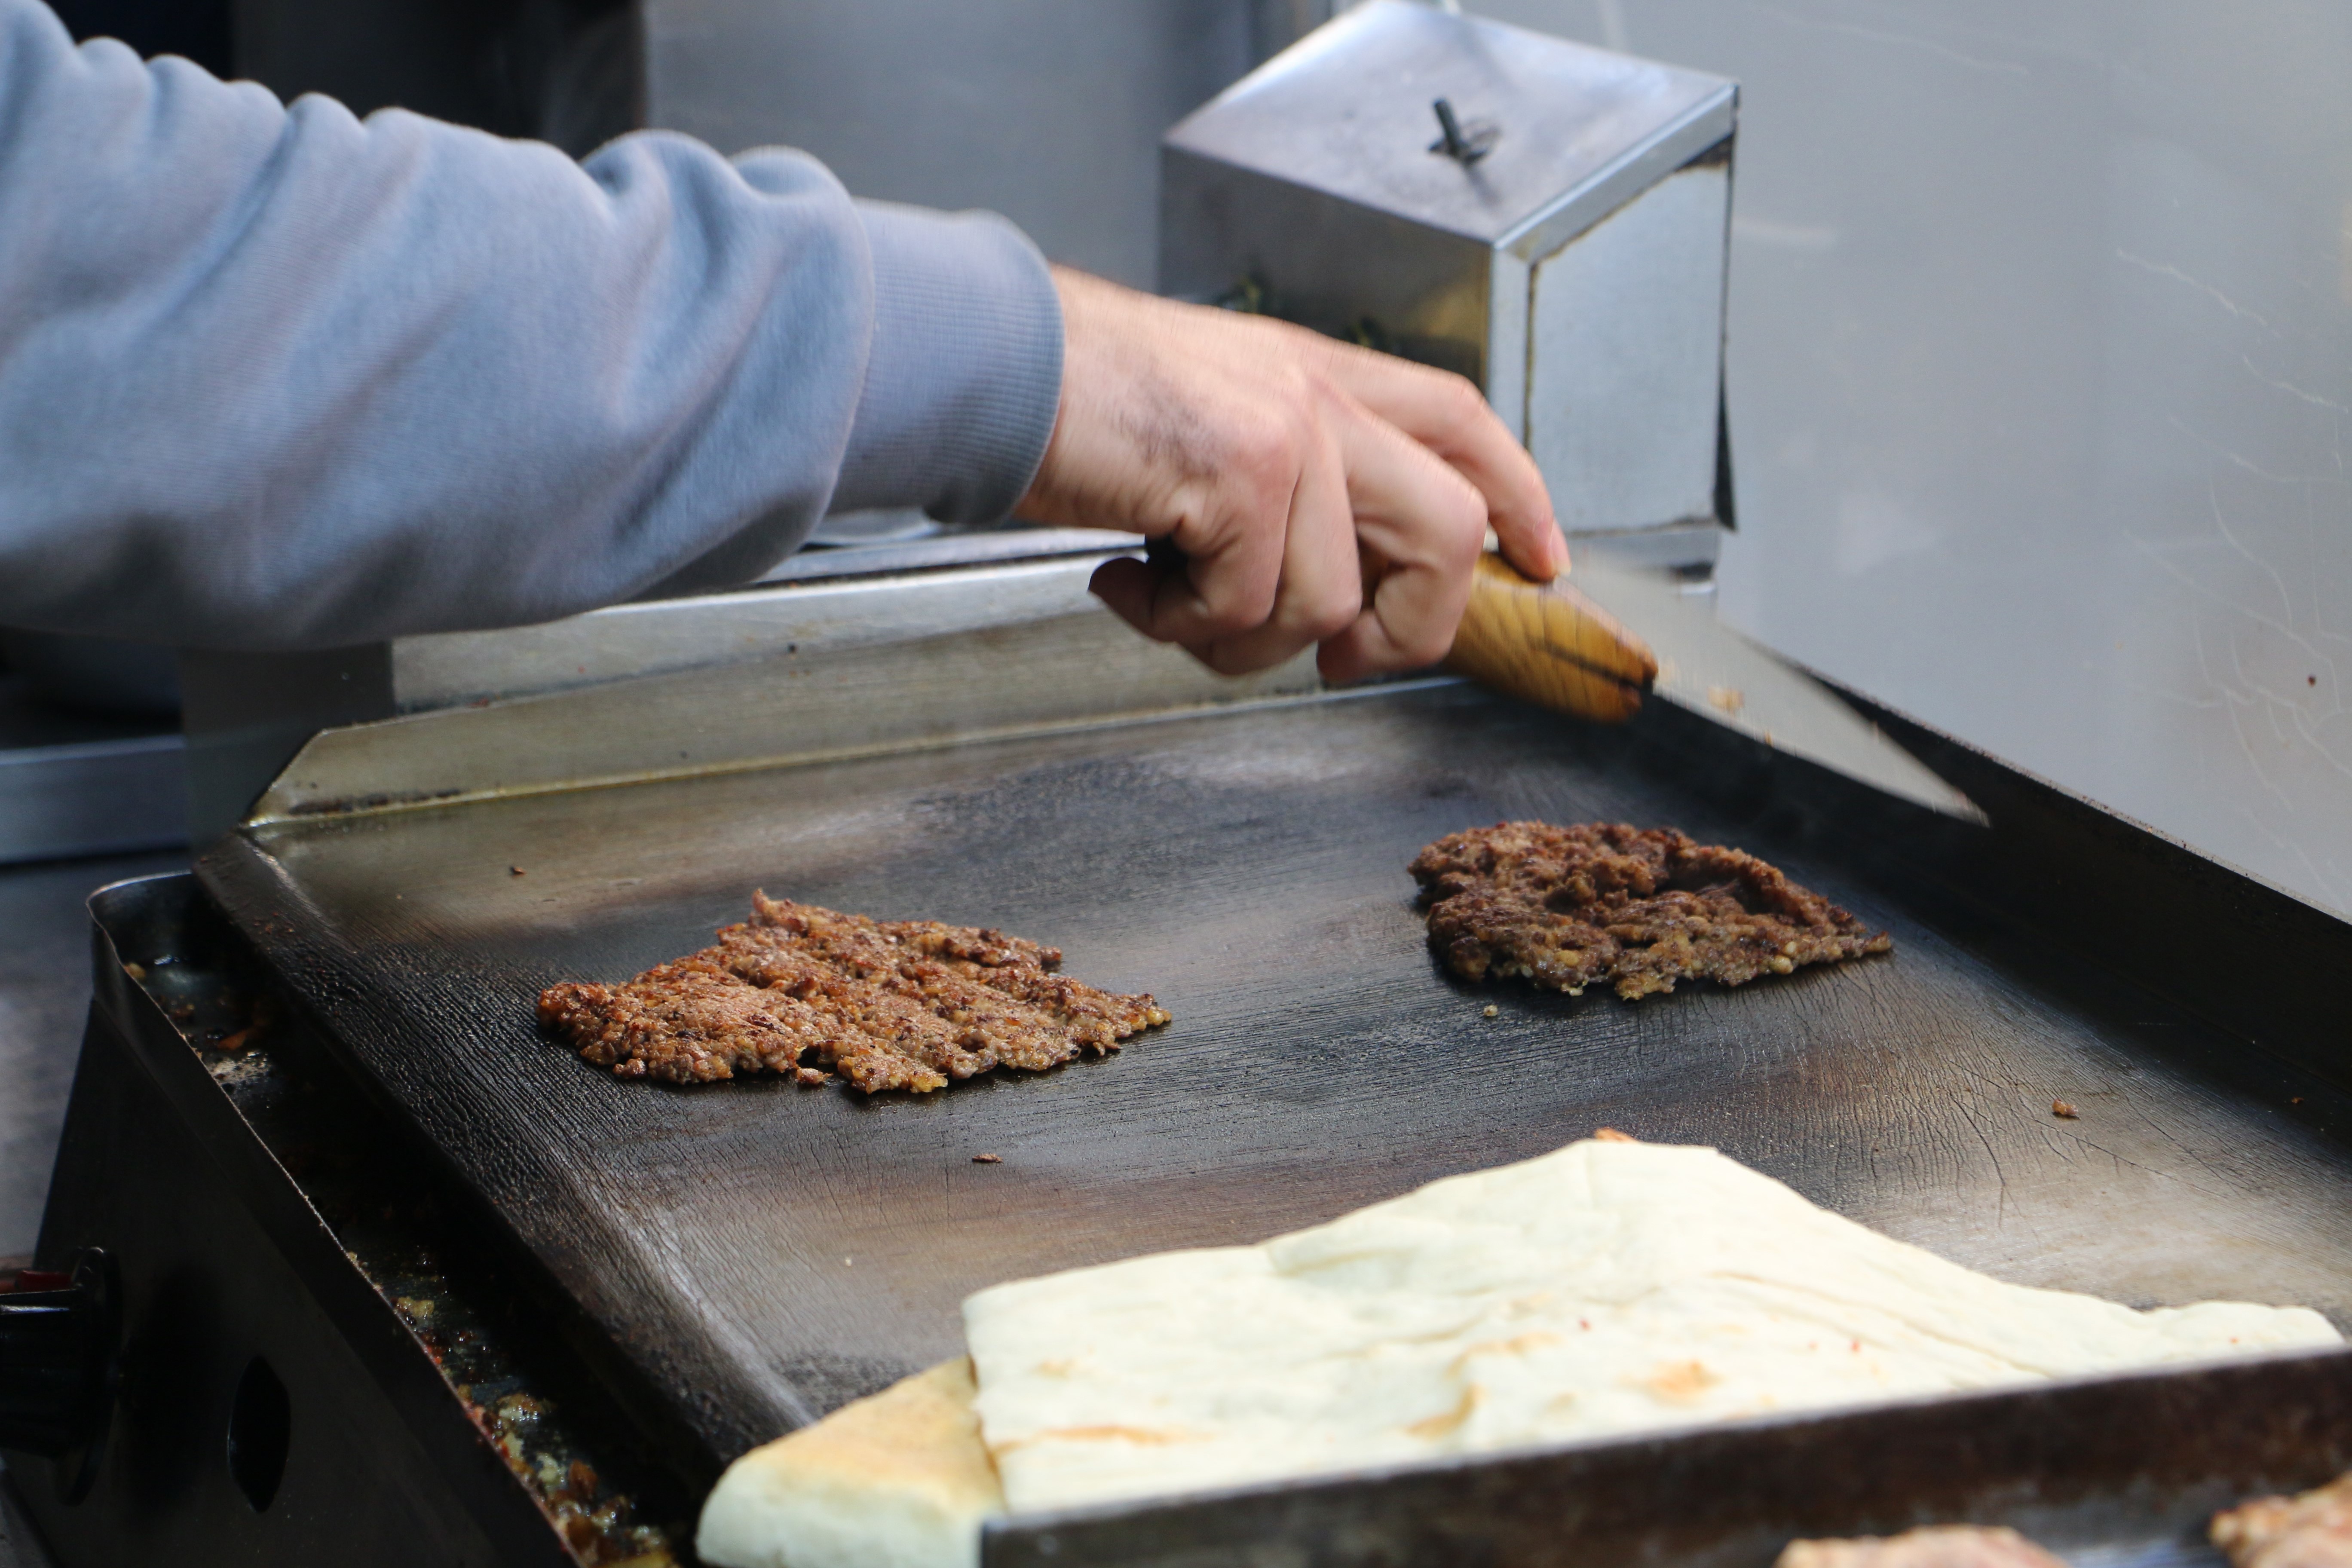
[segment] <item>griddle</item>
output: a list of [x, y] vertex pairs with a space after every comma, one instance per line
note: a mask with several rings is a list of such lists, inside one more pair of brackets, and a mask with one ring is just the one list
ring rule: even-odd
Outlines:
[[[2351, 1082], [2327, 989], [2352, 962], [2352, 931], [2326, 914], [1888, 711], [1870, 714], [1986, 808], [1990, 829], [1888, 800], [1663, 704], [1620, 731], [1576, 725], [1445, 679], [1156, 713], [734, 771], [287, 815], [244, 828], [199, 861], [203, 888], [420, 1169], [464, 1194], [487, 1244], [561, 1306], [546, 1326], [584, 1351], [614, 1400], [689, 1492], [747, 1448], [961, 1349], [958, 1302], [984, 1284], [1164, 1248], [1252, 1240], [1613, 1126], [1647, 1140], [1712, 1144], [1850, 1217], [2000, 1278], [2150, 1305], [2218, 1297], [2307, 1304], [2352, 1327]], [[989, 1562], [1559, 1562], [1762, 1563], [1795, 1528], [1892, 1528], [1927, 1516], [2034, 1519], [2063, 1545], [2178, 1542], [2201, 1511], [2254, 1487], [2313, 1484], [2352, 1460], [2352, 1371], [2336, 1353], [1497, 1458], [999, 1527]], [[880, 916], [992, 925], [1064, 948], [1067, 972], [1099, 986], [1154, 992], [1176, 1019], [1108, 1059], [907, 1097], [751, 1080], [683, 1089], [614, 1080], [540, 1033], [531, 1004], [555, 980], [627, 977], [744, 917], [753, 889]], [[1455, 982], [1428, 954], [1404, 863], [1441, 833], [1513, 817], [1668, 825], [1760, 854], [1895, 937], [1894, 955], [1632, 1003]]]

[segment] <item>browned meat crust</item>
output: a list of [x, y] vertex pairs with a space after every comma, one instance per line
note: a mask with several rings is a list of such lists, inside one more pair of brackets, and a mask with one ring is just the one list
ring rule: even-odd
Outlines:
[[2278, 1496], [2257, 1499], [2215, 1515], [2210, 1526], [2210, 1540], [2227, 1554], [2233, 1568], [2346, 1568], [2352, 1563], [2352, 1474], [2292, 1498]]
[[1611, 979], [1627, 1000], [1673, 989], [1681, 978], [1706, 978], [1735, 986], [1767, 973], [1891, 950], [1887, 935], [1869, 933], [1851, 914], [1790, 881], [1776, 868], [1738, 849], [1698, 844], [1679, 832], [1606, 823], [1563, 826], [1518, 821], [1450, 835], [1425, 847], [1409, 868], [1422, 885], [1431, 945], [1453, 972], [1469, 980], [1517, 976], [1543, 988], [1577, 994], [1595, 980]]
[[820, 1083], [833, 1071], [868, 1093], [897, 1088], [927, 1092], [1000, 1066], [1043, 1071], [1087, 1051], [1103, 1055], [1140, 1031], [1170, 1021], [1150, 995], [1110, 994], [1055, 973], [1062, 953], [994, 931], [921, 921], [887, 922], [755, 894], [752, 920], [719, 931], [717, 944], [617, 984], [568, 983], [547, 989], [539, 1002], [539, 1017], [593, 1062], [623, 1076], [695, 1083], [760, 1072], [792, 1074], [803, 1083]]
[[2007, 1527], [1937, 1526], [1916, 1529], [1893, 1537], [1794, 1541], [1782, 1552], [1774, 1568], [2065, 1568], [2061, 1560]]

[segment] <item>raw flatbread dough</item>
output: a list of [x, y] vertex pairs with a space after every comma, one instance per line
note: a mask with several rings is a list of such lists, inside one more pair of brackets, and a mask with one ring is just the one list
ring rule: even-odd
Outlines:
[[2092, 1297], [2003, 1284], [1820, 1209], [1780, 1184], [1705, 1148], [1588, 1140], [1536, 1160], [1439, 1182], [1318, 1227], [1254, 1246], [1166, 1254], [996, 1287], [964, 1303], [982, 1431], [1013, 1510], [1022, 1512], [1833, 1405], [1855, 1405], [2340, 1341], [2313, 1310], [2220, 1303], [2141, 1312]]
[[978, 1433], [971, 1363], [959, 1356], [842, 1408], [823, 1420], [743, 1456], [729, 1468], [703, 1507], [695, 1549], [705, 1563], [730, 1568], [968, 1568], [977, 1563], [980, 1524], [1003, 1510], [1002, 1492]]
[[1706, 1149], [1590, 1140], [1533, 1161], [1459, 1177], [1259, 1246], [1163, 1254], [997, 1287], [969, 1298], [964, 1317], [981, 1393], [965, 1361], [945, 1363], [738, 1460], [706, 1505], [697, 1550], [719, 1568], [971, 1568], [984, 1520], [1006, 1510], [1022, 1512], [1546, 1443], [2340, 1342], [2326, 1321], [2309, 1310], [2218, 1303], [2141, 1312], [2086, 1296], [2005, 1285], [1828, 1214], [1778, 1183]]
[[2067, 1568], [2065, 1563], [2009, 1527], [1959, 1526], [1926, 1526], [1890, 1537], [1792, 1541], [1782, 1552], [1772, 1568]]

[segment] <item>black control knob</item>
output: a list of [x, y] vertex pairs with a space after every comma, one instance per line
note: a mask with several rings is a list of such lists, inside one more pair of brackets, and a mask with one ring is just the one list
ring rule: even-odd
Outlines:
[[118, 1276], [111, 1258], [95, 1247], [80, 1253], [67, 1283], [60, 1288], [21, 1289], [0, 1293], [0, 1448], [55, 1458], [90, 1447], [103, 1434], [111, 1412], [121, 1327]]

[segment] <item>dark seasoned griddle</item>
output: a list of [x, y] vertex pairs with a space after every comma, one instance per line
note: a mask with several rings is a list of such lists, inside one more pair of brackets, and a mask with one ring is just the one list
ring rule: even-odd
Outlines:
[[[2347, 1112], [2336, 1092], [2000, 911], [1948, 891], [1903, 858], [1938, 831], [1923, 812], [1881, 826], [1849, 812], [1821, 832], [1737, 759], [1693, 763], [1647, 714], [1630, 732], [1603, 732], [1450, 685], [805, 766], [265, 826], [207, 853], [200, 875], [386, 1103], [452, 1165], [712, 1464], [961, 1348], [960, 1300], [984, 1284], [1164, 1248], [1245, 1241], [1316, 1223], [1441, 1176], [1541, 1153], [1605, 1124], [1646, 1139], [1712, 1144], [1853, 1219], [2001, 1278], [2150, 1305], [2221, 1296], [2312, 1305], [2352, 1323], [2352, 1164], [2326, 1130]], [[761, 887], [803, 901], [1050, 936], [1089, 982], [1158, 994], [1177, 1020], [1145, 1050], [922, 1096], [803, 1090], [772, 1078], [679, 1090], [618, 1081], [550, 1047], [531, 1016], [541, 990], [578, 975], [629, 974], [696, 946]], [[1404, 865], [1421, 847], [1470, 821], [1671, 821], [1704, 841], [1741, 844], [1895, 939], [1898, 962], [1821, 966], [1739, 992], [1696, 986], [1629, 1008], [1604, 995], [1467, 989], [1432, 961]], [[2094, 830], [2071, 826], [2041, 860], [2055, 866]], [[1974, 778], [1959, 781], [1999, 818], [2005, 808]]]
[[1056, 973], [1062, 952], [992, 930], [920, 921], [890, 922], [755, 894], [752, 920], [720, 929], [716, 945], [646, 971], [626, 984], [564, 983], [541, 994], [538, 1016], [590, 1060], [624, 1077], [696, 1084], [768, 1071], [815, 1087], [835, 1073], [863, 1091], [932, 1091], [1001, 1066], [1037, 1072], [1118, 1048], [1122, 1041], [1170, 1019], [1150, 995], [1113, 995]]
[[1540, 822], [1507, 822], [1448, 835], [1424, 848], [1408, 868], [1423, 889], [1432, 947], [1453, 972], [1469, 981], [1517, 977], [1545, 989], [1577, 994], [1595, 980], [1612, 980], [1626, 1000], [1673, 991], [1680, 979], [1703, 979], [1736, 986], [1767, 974], [1789, 974], [1798, 967], [1888, 952], [1892, 940], [1744, 850], [1698, 843], [1675, 829], [1601, 823], [1560, 826]]

